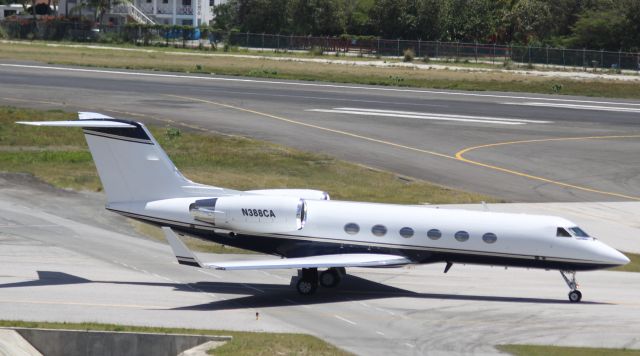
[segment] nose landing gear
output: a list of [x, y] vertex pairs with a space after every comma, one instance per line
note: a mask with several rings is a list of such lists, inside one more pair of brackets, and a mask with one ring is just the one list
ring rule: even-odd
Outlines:
[[[567, 285], [570, 289], [568, 296], [570, 302], [575, 303], [580, 302], [582, 298], [582, 293], [577, 289], [577, 285], [575, 276], [576, 272], [574, 271], [560, 271], [560, 273]], [[570, 274], [570, 278], [565, 275]]]

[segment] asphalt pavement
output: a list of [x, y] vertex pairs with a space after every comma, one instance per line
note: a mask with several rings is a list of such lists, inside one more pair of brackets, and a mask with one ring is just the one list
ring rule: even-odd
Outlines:
[[3, 62], [0, 66], [0, 104], [70, 110], [96, 111], [151, 123], [170, 124], [262, 139], [332, 156], [458, 189], [488, 194], [510, 202], [636, 201], [640, 199], [640, 135], [640, 101], [514, 93], [464, 92], [273, 80], [171, 73], [106, 70]]

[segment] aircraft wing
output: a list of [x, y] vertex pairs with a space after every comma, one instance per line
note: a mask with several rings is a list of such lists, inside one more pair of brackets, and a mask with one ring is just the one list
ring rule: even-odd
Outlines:
[[412, 263], [410, 260], [403, 256], [384, 254], [368, 254], [364, 253], [354, 254], [335, 254], [293, 258], [258, 260], [236, 261], [213, 263], [201, 263], [176, 235], [169, 227], [162, 227], [163, 231], [179, 263], [196, 267], [224, 270], [278, 269], [319, 268], [344, 267], [387, 267], [404, 265]]

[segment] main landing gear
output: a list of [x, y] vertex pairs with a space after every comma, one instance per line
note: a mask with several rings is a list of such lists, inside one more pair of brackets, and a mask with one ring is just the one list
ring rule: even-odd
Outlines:
[[317, 291], [318, 285], [320, 285], [325, 288], [331, 288], [335, 287], [340, 283], [342, 276], [346, 274], [345, 268], [331, 268], [319, 273], [317, 268], [304, 268], [298, 271], [298, 276], [292, 277], [291, 285], [295, 285], [298, 292], [302, 295], [312, 295]]
[[[568, 296], [570, 302], [577, 303], [575, 302], [580, 302], [582, 297], [582, 293], [577, 289], [577, 285], [575, 276], [576, 272], [574, 271], [560, 271], [561, 275], [570, 289]], [[568, 278], [566, 274], [568, 274], [572, 277]]]

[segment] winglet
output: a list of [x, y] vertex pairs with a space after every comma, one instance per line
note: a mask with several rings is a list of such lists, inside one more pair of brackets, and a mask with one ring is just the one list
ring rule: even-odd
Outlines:
[[203, 267], [199, 261], [196, 256], [195, 256], [169, 227], [162, 227], [163, 232], [172, 249], [174, 254], [178, 260], [179, 264], [188, 265], [194, 267]]

